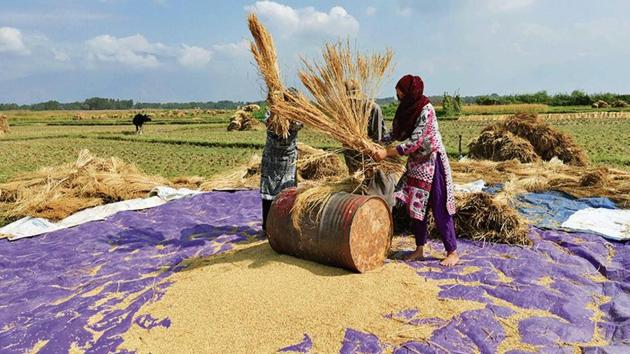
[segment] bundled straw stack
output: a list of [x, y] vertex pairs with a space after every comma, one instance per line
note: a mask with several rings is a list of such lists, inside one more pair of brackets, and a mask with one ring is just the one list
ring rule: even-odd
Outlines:
[[134, 166], [115, 158], [104, 159], [95, 157], [87, 150], [81, 150], [76, 162], [54, 167], [45, 167], [36, 172], [22, 175], [7, 183], [0, 184], [0, 212], [4, 218], [11, 219], [26, 216], [47, 218], [54, 220], [60, 220], [80, 210], [97, 205], [124, 200], [145, 197], [151, 190], [157, 186], [170, 184], [166, 179], [159, 177], [146, 175]]
[[494, 161], [502, 161], [515, 159], [521, 162], [533, 162], [539, 160], [539, 157], [534, 150], [534, 147], [526, 140], [514, 135], [510, 131], [497, 130], [493, 128], [489, 129], [485, 128], [479, 136], [469, 144], [469, 153], [470, 157], [478, 159], [488, 159]]
[[[255, 14], [251, 13], [248, 17], [248, 26], [254, 40], [250, 45], [251, 51], [258, 66], [259, 71], [265, 82], [268, 90], [267, 101], [272, 107], [276, 102], [284, 100], [283, 94], [285, 89], [281, 79], [274, 42], [272, 37], [260, 22]], [[272, 109], [272, 113], [267, 122], [268, 127], [276, 134], [283, 137], [287, 137], [289, 133], [290, 122], [285, 116], [276, 114]]]
[[235, 131], [252, 130], [259, 126], [259, 122], [255, 119], [250, 111], [238, 110], [231, 118], [230, 122], [227, 128], [228, 131]]
[[10, 129], [9, 128], [8, 117], [4, 115], [0, 115], [0, 135], [2, 135], [9, 132]]
[[535, 154], [547, 162], [556, 157], [567, 164], [578, 166], [586, 166], [589, 162], [586, 154], [581, 147], [576, 144], [572, 137], [551, 127], [534, 114], [528, 114], [520, 113], [496, 124], [486, 127], [480, 136], [469, 144], [472, 157], [494, 160], [505, 160], [515, 158], [522, 162], [533, 162], [537, 160]]
[[260, 185], [260, 168], [261, 160], [260, 156], [254, 154], [248, 163], [241, 166], [233, 170], [218, 175], [205, 182], [199, 184], [199, 189], [207, 191], [226, 189], [245, 189], [258, 188]]
[[308, 145], [302, 143], [298, 143], [298, 154], [299, 158], [297, 164], [299, 177], [304, 180], [320, 180], [328, 178], [339, 177], [345, 176], [348, 172], [347, 169], [337, 154], [333, 152], [329, 152], [319, 149], [314, 148]]

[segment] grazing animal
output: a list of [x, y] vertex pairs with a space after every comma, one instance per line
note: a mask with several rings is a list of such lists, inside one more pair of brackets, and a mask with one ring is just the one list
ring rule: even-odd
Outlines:
[[143, 124], [146, 122], [150, 122], [151, 120], [150, 116], [146, 114], [140, 113], [139, 113], [134, 116], [133, 121], [132, 121], [136, 128], [136, 134], [141, 135], [143, 132]]

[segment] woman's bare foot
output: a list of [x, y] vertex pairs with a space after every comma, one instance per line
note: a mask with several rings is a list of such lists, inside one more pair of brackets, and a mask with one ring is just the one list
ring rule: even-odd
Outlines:
[[441, 265], [447, 267], [451, 267], [457, 265], [459, 261], [459, 257], [455, 250], [451, 253], [449, 255], [448, 253], [446, 258], [440, 262]]
[[423, 248], [422, 246], [418, 246], [415, 251], [408, 255], [403, 258], [404, 261], [423, 261], [424, 259], [423, 252]]

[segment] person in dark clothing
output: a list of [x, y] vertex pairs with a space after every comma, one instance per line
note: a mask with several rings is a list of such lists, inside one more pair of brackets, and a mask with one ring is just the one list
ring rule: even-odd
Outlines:
[[[284, 189], [297, 186], [297, 141], [298, 131], [302, 128], [302, 124], [297, 122], [291, 122], [289, 128], [289, 133], [286, 138], [274, 132], [270, 127], [269, 120], [271, 114], [268, 110], [265, 120], [267, 126], [266, 141], [262, 156], [260, 190], [262, 200], [263, 218], [263, 230], [266, 231], [267, 219], [273, 200]], [[296, 93], [296, 89], [290, 87], [289, 91]], [[284, 99], [287, 99], [286, 94]]]

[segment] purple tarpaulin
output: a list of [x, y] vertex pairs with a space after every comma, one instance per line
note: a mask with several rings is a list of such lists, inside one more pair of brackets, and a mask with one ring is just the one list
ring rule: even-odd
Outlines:
[[55, 353], [67, 352], [73, 343], [88, 352], [110, 352], [115, 350], [122, 340], [120, 336], [130, 328], [134, 315], [138, 314], [137, 324], [146, 328], [170, 326], [170, 319], [156, 319], [147, 314], [138, 313], [142, 305], [159, 299], [169, 284], [164, 281], [183, 259], [221, 253], [232, 248], [235, 243], [257, 240], [260, 236], [260, 201], [257, 191], [234, 193], [209, 193], [182, 200], [174, 201], [159, 207], [139, 212], [122, 212], [104, 221], [95, 222], [29, 239], [12, 242], [0, 239], [0, 348], [2, 353], [24, 353], [41, 341], [49, 341], [41, 348], [42, 352]]
[[[156, 318], [142, 311], [143, 305], [160, 299], [169, 286], [168, 276], [182, 267], [179, 262], [187, 258], [217, 254], [231, 249], [234, 244], [260, 239], [260, 199], [257, 191], [232, 193], [208, 193], [141, 212], [122, 212], [106, 220], [15, 242], [0, 240], [0, 348], [2, 353], [22, 353], [39, 344], [42, 352], [65, 353], [73, 346], [89, 352], [115, 352], [122, 341], [121, 336], [134, 324], [147, 329], [158, 327], [168, 329], [171, 324], [170, 318]], [[423, 316], [423, 305], [420, 301], [415, 308], [383, 315], [383, 321], [404, 321], [412, 325], [429, 325], [436, 328], [429, 339], [396, 345], [358, 328], [348, 328], [339, 339], [339, 351], [345, 353], [378, 353], [392, 350], [397, 353], [497, 352], [506, 335], [503, 324], [521, 308], [550, 314], [527, 316], [513, 323], [522, 340], [542, 352], [572, 352], [563, 343], [592, 343], [595, 327], [608, 344], [607, 352], [625, 352], [630, 341], [630, 244], [610, 242], [591, 234], [548, 231], [533, 228], [530, 234], [535, 243], [532, 249], [459, 240], [462, 265], [450, 269], [438, 267], [438, 260], [410, 263], [423, 278], [459, 280], [455, 284], [443, 286], [439, 296], [444, 299], [466, 299], [486, 303], [486, 308], [464, 312], [450, 321]], [[308, 352], [317, 347], [317, 339], [305, 334], [302, 342], [281, 349], [285, 351]], [[593, 303], [602, 303], [603, 318], [594, 318]], [[431, 242], [432, 248], [441, 250], [441, 243]], [[598, 352], [600, 348], [583, 348], [587, 351]]]

